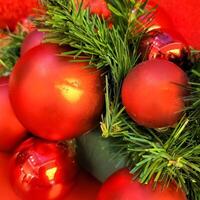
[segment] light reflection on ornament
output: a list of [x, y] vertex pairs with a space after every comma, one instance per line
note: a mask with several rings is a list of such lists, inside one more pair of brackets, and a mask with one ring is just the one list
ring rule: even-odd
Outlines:
[[49, 181], [54, 180], [55, 176], [56, 173], [58, 169], [56, 168], [58, 167], [52, 167], [54, 168], [47, 169], [45, 175], [46, 173], [47, 178], [48, 176]]

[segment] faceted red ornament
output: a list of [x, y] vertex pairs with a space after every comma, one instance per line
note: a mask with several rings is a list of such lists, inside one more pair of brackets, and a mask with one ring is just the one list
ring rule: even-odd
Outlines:
[[186, 44], [181, 37], [174, 33], [161, 29], [157, 29], [149, 32], [148, 32], [146, 36], [142, 39], [140, 47], [144, 59], [149, 60], [157, 58], [162, 58], [170, 61], [175, 63], [180, 66], [187, 67], [190, 53], [189, 47]]
[[48, 44], [43, 44], [31, 49], [20, 58], [15, 66], [10, 78], [10, 97], [12, 105], [16, 114], [25, 127], [34, 134], [40, 137], [51, 140], [60, 140], [74, 138], [86, 132], [95, 127], [98, 123], [102, 112], [104, 99], [104, 86], [100, 71], [93, 67], [89, 67], [89, 63], [83, 60], [80, 63], [80, 57], [78, 62], [73, 56], [60, 56], [58, 55], [63, 49], [57, 46]]
[[168, 61], [159, 59], [155, 59], [140, 63], [129, 72], [125, 79], [123, 83], [122, 90], [122, 101], [125, 108], [130, 117], [140, 125], [151, 128], [159, 128], [171, 126], [174, 126], [182, 116], [182, 112], [184, 108], [184, 98], [187, 94], [186, 87], [188, 83], [188, 79], [186, 74], [176, 65]]
[[96, 200], [187, 200], [186, 195], [181, 189], [177, 188], [176, 184], [171, 182], [167, 188], [163, 188], [163, 186], [162, 182], [158, 182], [156, 189], [153, 189], [153, 182], [148, 183], [150, 184], [145, 185], [141, 184], [138, 180], [133, 180], [133, 175], [131, 174], [130, 173], [128, 169], [121, 169], [115, 173], [110, 177], [108, 179], [103, 185], [100, 191]]
[[44, 33], [37, 30], [35, 30], [33, 31], [26, 36], [21, 46], [21, 50], [20, 52], [21, 56], [26, 52], [34, 47], [39, 45], [41, 44], [44, 37]]
[[11, 106], [8, 94], [8, 85], [9, 77], [1, 77], [0, 80], [0, 151], [11, 151], [19, 142], [25, 138], [26, 134], [26, 130], [18, 120]]
[[17, 148], [12, 157], [10, 165], [10, 178], [12, 186], [17, 194], [24, 200], [55, 200], [59, 199], [63, 200], [64, 195], [66, 195], [71, 190], [75, 180], [78, 170], [77, 164], [75, 158], [75, 152], [69, 146], [52, 142], [47, 141], [40, 139], [34, 138], [30, 138], [24, 142]]

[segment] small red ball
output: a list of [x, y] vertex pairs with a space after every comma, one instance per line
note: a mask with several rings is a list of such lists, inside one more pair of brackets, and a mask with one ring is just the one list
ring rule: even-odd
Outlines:
[[62, 51], [58, 46], [47, 44], [42, 44], [30, 50], [21, 57], [15, 66], [11, 75], [10, 84], [10, 95], [12, 105], [17, 116], [23, 124], [29, 131], [38, 136], [50, 140], [60, 140], [74, 138], [88, 131], [96, 126], [99, 121], [103, 107], [104, 97], [104, 87], [100, 71], [92, 67], [88, 67], [89, 63], [87, 61], [79, 62], [72, 56], [57, 56]]
[[44, 33], [37, 30], [35, 30], [33, 31], [26, 36], [21, 46], [21, 53], [20, 51], [21, 56], [29, 50], [41, 44], [44, 37]]
[[25, 129], [19, 121], [16, 116], [11, 106], [11, 105], [8, 94], [8, 87], [9, 77], [1, 77], [0, 80], [0, 151], [9, 151], [13, 150], [18, 143], [26, 137], [26, 131]]
[[140, 125], [151, 128], [159, 128], [171, 126], [174, 126], [182, 116], [182, 112], [184, 108], [184, 101], [183, 97], [186, 96], [187, 92], [186, 87], [188, 83], [188, 79], [186, 74], [176, 65], [168, 61], [159, 59], [154, 60], [146, 61], [139, 64], [130, 71], [126, 77], [123, 83], [122, 90], [122, 101], [125, 108], [130, 117]]
[[189, 58], [190, 52], [189, 48], [184, 41], [181, 36], [173, 32], [162, 29], [157, 29], [149, 32], [148, 33], [141, 41], [140, 49], [144, 59], [149, 60], [157, 58], [162, 58], [170, 61], [175, 63], [180, 66], [187, 67]]
[[15, 191], [22, 199], [27, 200], [48, 200], [63, 199], [64, 195], [70, 191], [72, 187], [75, 182], [75, 178], [77, 174], [78, 170], [77, 164], [75, 158], [75, 153], [68, 146], [35, 138], [30, 138], [21, 144], [16, 150], [14, 154], [11, 159], [10, 168], [10, 178], [12, 186]]
[[133, 180], [133, 175], [131, 174], [130, 173], [128, 169], [121, 169], [115, 173], [110, 177], [107, 180], [103, 185], [100, 191], [96, 200], [150, 200], [186, 200], [186, 196], [185, 194], [181, 189], [177, 188], [176, 184], [174, 183], [170, 183], [168, 187], [163, 189], [162, 184], [161, 182], [158, 183], [156, 188], [154, 191], [152, 182], [146, 185], [141, 184], [138, 180]]

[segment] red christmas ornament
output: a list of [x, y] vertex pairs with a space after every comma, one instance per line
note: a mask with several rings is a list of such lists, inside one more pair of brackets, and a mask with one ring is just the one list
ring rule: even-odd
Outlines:
[[64, 195], [68, 193], [72, 189], [78, 169], [77, 164], [75, 160], [74, 150], [72, 151], [69, 146], [65, 145], [51, 142], [35, 138], [30, 138], [21, 144], [16, 150], [11, 160], [10, 166], [10, 178], [12, 186], [16, 192], [22, 199], [27, 200], [52, 200], [63, 199]]
[[178, 34], [168, 32], [162, 29], [158, 29], [148, 32], [148, 35], [142, 39], [141, 44], [141, 52], [145, 59], [149, 59], [149, 60], [157, 58], [162, 58], [170, 61], [175, 63], [180, 66], [187, 66], [189, 58], [190, 52], [189, 48], [183, 40]]
[[182, 116], [182, 112], [184, 108], [184, 102], [183, 97], [186, 96], [187, 92], [185, 88], [188, 83], [188, 79], [186, 74], [176, 65], [168, 61], [159, 59], [155, 59], [141, 63], [131, 70], [125, 79], [123, 83], [122, 90], [122, 101], [125, 108], [130, 117], [140, 125], [151, 128], [159, 128], [171, 126], [175, 125]]
[[89, 68], [89, 62], [76, 62], [72, 56], [64, 57], [58, 56], [61, 50], [58, 46], [47, 44], [42, 44], [30, 50], [20, 58], [12, 73], [10, 81], [10, 92], [11, 102], [16, 114], [26, 128], [37, 136], [51, 140], [59, 140], [73, 138], [86, 132], [96, 126], [100, 117], [102, 111], [104, 98], [103, 84], [100, 71], [98, 71], [94, 68]]
[[0, 151], [10, 151], [21, 141], [25, 138], [26, 134], [26, 130], [18, 120], [15, 115], [13, 110], [11, 106], [8, 94], [8, 84], [9, 78], [7, 77], [1, 77], [0, 80], [0, 127]]
[[98, 195], [97, 200], [115, 200], [113, 199], [120, 200], [173, 200], [187, 200], [185, 194], [181, 189], [177, 188], [176, 184], [175, 183], [171, 183], [168, 187], [163, 189], [162, 184], [163, 183], [158, 183], [156, 188], [154, 191], [153, 186], [153, 182], [150, 183], [146, 185], [142, 185], [138, 180], [133, 180], [133, 175], [131, 175], [128, 169], [121, 169], [112, 175], [103, 185]]
[[177, 1], [171, 0], [150, 0], [149, 3], [153, 2], [154, 4], [158, 4], [158, 10], [162, 9], [163, 10], [167, 13], [172, 22], [172, 26], [174, 26], [177, 32], [179, 32], [187, 42], [189, 45], [195, 48], [200, 49], [200, 36], [199, 38], [200, 32], [200, 28], [199, 30], [200, 24], [200, 20], [199, 16], [200, 10], [200, 1], [193, 0], [187, 1], [189, 0], [175, 0]]
[[37, 0], [27, 0], [23, 1], [19, 0], [7, 0], [9, 1], [0, 0], [0, 14], [1, 12], [0, 19], [0, 27], [1, 29], [5, 29], [8, 27], [13, 30], [14, 30], [17, 23], [26, 18], [34, 13], [34, 8], [39, 8], [39, 1]]
[[34, 47], [39, 45], [41, 44], [44, 37], [44, 33], [37, 30], [35, 30], [33, 31], [26, 36], [21, 46], [21, 53], [20, 51], [21, 56], [26, 52]]

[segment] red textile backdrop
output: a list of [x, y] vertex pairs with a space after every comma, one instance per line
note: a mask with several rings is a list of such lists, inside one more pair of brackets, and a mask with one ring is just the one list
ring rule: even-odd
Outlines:
[[200, 1], [198, 0], [149, 0], [152, 2], [158, 3], [161, 8], [166, 12], [172, 21], [175, 28], [184, 38], [188, 43], [191, 46], [195, 48], [200, 49]]

